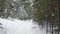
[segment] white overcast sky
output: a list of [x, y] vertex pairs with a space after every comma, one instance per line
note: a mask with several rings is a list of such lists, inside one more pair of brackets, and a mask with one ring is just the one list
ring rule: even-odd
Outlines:
[[[5, 29], [7, 33], [5, 34], [46, 34], [45, 31], [46, 33], [45, 29], [43, 30], [42, 30], [37, 26], [39, 25], [34, 24], [36, 25], [34, 25], [32, 20], [28, 20], [24, 21], [16, 19], [12, 20], [14, 21], [8, 19], [4, 19], [0, 18], [0, 23], [4, 24], [1, 26], [4, 27], [4, 30], [1, 31], [0, 29], [0, 34], [4, 34]], [[31, 28], [33, 27], [36, 26], [36, 28], [34, 29]]]

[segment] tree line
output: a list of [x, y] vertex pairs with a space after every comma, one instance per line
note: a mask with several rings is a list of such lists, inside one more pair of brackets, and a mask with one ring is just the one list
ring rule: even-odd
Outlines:
[[[26, 19], [24, 20], [28, 19], [32, 19], [40, 25], [38, 26], [42, 26], [43, 29], [45, 26], [46, 30], [46, 33], [48, 34], [49, 31], [51, 34], [60, 34], [59, 31], [60, 33], [60, 0], [31, 0], [33, 1], [27, 0], [19, 0], [15, 1], [11, 0], [0, 0], [0, 17], [4, 18], [8, 18], [9, 17], [13, 18], [24, 19], [22, 20]], [[25, 16], [20, 16], [23, 15]], [[21, 9], [21, 7], [22, 7], [22, 8]], [[22, 12], [22, 10], [23, 10], [23, 11]], [[24, 13], [24, 11], [25, 11], [25, 12]], [[45, 21], [46, 21], [46, 22], [45, 23]]]

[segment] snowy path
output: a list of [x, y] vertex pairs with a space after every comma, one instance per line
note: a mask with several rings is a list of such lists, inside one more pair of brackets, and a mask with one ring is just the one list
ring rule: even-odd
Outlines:
[[[15, 19], [13, 21], [6, 19], [1, 19], [0, 17], [0, 21], [3, 25], [3, 26], [7, 32], [6, 34], [46, 34], [45, 33], [45, 31], [40, 30], [38, 26], [37, 25], [33, 25], [33, 24], [32, 20], [28, 20], [24, 21]], [[35, 26], [36, 26], [38, 27], [34, 29], [31, 28]], [[1, 33], [0, 32], [0, 34], [1, 34]], [[44, 33], [43, 33], [43, 32], [44, 32]]]

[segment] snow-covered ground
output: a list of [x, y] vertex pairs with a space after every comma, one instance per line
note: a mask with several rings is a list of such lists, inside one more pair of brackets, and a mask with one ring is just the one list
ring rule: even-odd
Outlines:
[[[4, 24], [2, 25], [0, 25], [1, 26], [5, 29], [1, 30], [0, 28], [0, 34], [46, 34], [45, 32], [45, 28], [44, 30], [41, 30], [37, 24], [33, 24], [33, 20], [24, 20], [26, 21], [16, 19], [12, 20], [13, 19], [4, 19], [0, 18], [0, 23]], [[37, 27], [33, 29], [32, 27]], [[6, 31], [6, 32], [5, 33], [5, 31]]]

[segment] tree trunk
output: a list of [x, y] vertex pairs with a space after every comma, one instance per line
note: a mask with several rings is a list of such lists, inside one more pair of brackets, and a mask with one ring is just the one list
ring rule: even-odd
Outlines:
[[58, 27], [58, 34], [59, 34], [60, 28], [60, 0], [58, 0], [57, 3], [57, 9], [59, 18]]

